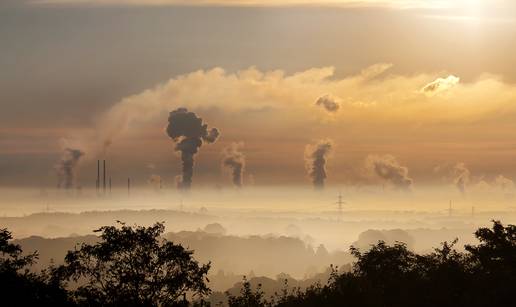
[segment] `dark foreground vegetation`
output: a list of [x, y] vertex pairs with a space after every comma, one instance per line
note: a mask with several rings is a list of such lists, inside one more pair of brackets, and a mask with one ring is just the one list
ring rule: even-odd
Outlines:
[[[356, 259], [350, 272], [343, 272], [334, 267], [330, 279], [326, 285], [315, 284], [305, 289], [291, 289], [286, 281], [284, 290], [271, 297], [266, 297], [260, 286], [254, 287], [245, 279], [238, 295], [226, 294], [226, 299], [221, 304], [232, 306], [477, 306], [516, 306], [516, 225], [505, 226], [494, 220], [492, 228], [480, 228], [474, 233], [481, 243], [477, 245], [465, 245], [465, 252], [459, 252], [454, 249], [455, 242], [443, 244], [432, 253], [421, 255], [411, 252], [404, 243], [387, 244], [380, 242], [366, 251], [350, 248]], [[39, 273], [31, 272], [30, 267], [37, 259], [37, 254], [24, 255], [19, 246], [12, 243], [10, 232], [6, 229], [0, 230], [0, 305], [5, 306], [209, 306], [207, 300], [210, 290], [207, 285], [207, 274], [211, 264], [199, 264], [193, 257], [193, 252], [160, 237], [164, 231], [163, 224], [158, 223], [150, 227], [131, 227], [121, 223], [119, 227], [109, 226], [99, 228], [100, 240], [94, 244], [83, 244], [67, 254], [62, 265], [49, 267]]]

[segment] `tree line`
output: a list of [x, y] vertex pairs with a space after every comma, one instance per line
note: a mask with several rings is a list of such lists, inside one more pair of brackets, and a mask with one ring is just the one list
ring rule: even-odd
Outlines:
[[[289, 287], [286, 280], [283, 291], [267, 297], [261, 289], [261, 285], [253, 285], [244, 278], [239, 295], [226, 293], [226, 299], [213, 305], [227, 305], [231, 307], [292, 306], [516, 306], [516, 225], [504, 226], [500, 221], [493, 221], [492, 227], [479, 229], [474, 233], [480, 243], [476, 245], [466, 245], [463, 253], [453, 248], [457, 241], [443, 243], [431, 253], [417, 254], [409, 250], [404, 243], [399, 242], [389, 245], [381, 241], [364, 251], [351, 246], [350, 251], [356, 259], [350, 271], [342, 271], [333, 266], [331, 276], [326, 284], [315, 284], [305, 289]], [[201, 264], [193, 257], [193, 252], [180, 245], [162, 238], [165, 229], [163, 223], [157, 223], [149, 227], [130, 226], [121, 222], [116, 226], [106, 226], [94, 231], [99, 234], [99, 241], [93, 244], [83, 243], [67, 253], [63, 265], [52, 265], [38, 273], [31, 271], [31, 267], [38, 259], [37, 253], [24, 254], [20, 246], [12, 243], [12, 234], [6, 229], [0, 229], [0, 305], [5, 306], [209, 306], [207, 299], [211, 292], [207, 276], [211, 263]]]

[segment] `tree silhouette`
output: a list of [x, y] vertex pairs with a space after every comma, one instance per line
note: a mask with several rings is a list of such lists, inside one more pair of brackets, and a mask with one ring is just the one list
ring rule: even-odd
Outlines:
[[[351, 271], [340, 273], [334, 268], [327, 284], [323, 286], [315, 285], [306, 289], [283, 293], [271, 301], [260, 300], [262, 306], [300, 307], [305, 306], [321, 306], [416, 307], [496, 306], [514, 306], [515, 299], [516, 271], [516, 229], [514, 225], [504, 226], [498, 221], [493, 221], [492, 228], [480, 228], [474, 233], [480, 242], [479, 246], [465, 245], [466, 252], [459, 252], [454, 249], [457, 239], [451, 243], [445, 242], [431, 253], [420, 255], [410, 251], [404, 243], [399, 242], [389, 245], [381, 241], [364, 252], [352, 247], [351, 252], [357, 259]], [[230, 302], [244, 302], [253, 296], [245, 282], [239, 297], [231, 297]], [[246, 306], [243, 304], [229, 305], [232, 306]]]
[[509, 306], [514, 305], [516, 300], [515, 295], [514, 285], [516, 285], [516, 225], [503, 226], [500, 221], [493, 221], [493, 225], [492, 229], [486, 228], [481, 228], [476, 231], [475, 236], [479, 239], [480, 243], [478, 246], [466, 245], [465, 248], [471, 255], [471, 261], [474, 265], [473, 270], [474, 278], [473, 289], [483, 294], [479, 299], [483, 299], [483, 302], [492, 306]]
[[5, 306], [66, 306], [71, 304], [67, 299], [67, 295], [66, 290], [61, 287], [60, 283], [52, 279], [48, 272], [42, 272], [38, 274], [30, 271], [30, 267], [34, 264], [38, 257], [37, 252], [27, 255], [23, 255], [21, 247], [18, 245], [10, 243], [12, 239], [12, 234], [6, 229], [0, 229], [0, 294], [1, 300], [0, 305]]
[[[418, 307], [487, 306], [514, 306], [516, 277], [516, 225], [503, 226], [499, 221], [493, 221], [493, 228], [480, 228], [474, 233], [481, 243], [477, 245], [466, 245], [464, 253], [453, 249], [458, 240], [444, 244], [430, 253], [421, 255], [410, 251], [404, 243], [397, 242], [392, 245], [380, 242], [363, 252], [352, 246], [351, 253], [357, 258], [351, 270], [344, 272], [332, 266], [329, 280], [326, 285], [315, 284], [303, 290], [299, 288], [289, 290], [286, 282], [283, 290], [267, 300], [260, 284], [253, 290], [250, 282], [244, 277], [239, 295], [232, 295], [226, 292], [229, 307], [250, 307], [273, 306], [289, 307], [318, 306]], [[203, 296], [209, 293], [206, 276], [211, 264], [201, 265], [192, 258], [192, 252], [159, 237], [164, 231], [163, 223], [158, 223], [150, 227], [130, 227], [122, 223], [118, 226], [105, 226], [96, 231], [102, 233], [97, 244], [82, 244], [77, 250], [67, 252], [64, 265], [49, 268], [39, 274], [31, 272], [30, 268], [37, 258], [37, 253], [23, 255], [20, 246], [10, 243], [11, 233], [5, 229], [0, 229], [0, 306], [188, 306], [187, 297], [200, 298], [193, 306], [204, 306]], [[69, 288], [75, 289], [68, 292], [64, 287], [72, 281], [76, 283]]]
[[62, 280], [77, 282], [79, 286], [72, 293], [77, 303], [92, 306], [180, 306], [189, 304], [186, 299], [186, 295], [202, 296], [211, 292], [206, 284], [206, 276], [211, 264], [201, 265], [191, 257], [193, 252], [171, 242], [159, 238], [164, 231], [164, 224], [158, 223], [149, 227], [131, 227], [119, 222], [120, 227], [110, 226], [102, 227], [95, 231], [101, 233], [99, 242], [93, 245], [82, 244], [79, 249], [69, 251], [65, 258], [65, 264], [55, 270], [55, 274]]

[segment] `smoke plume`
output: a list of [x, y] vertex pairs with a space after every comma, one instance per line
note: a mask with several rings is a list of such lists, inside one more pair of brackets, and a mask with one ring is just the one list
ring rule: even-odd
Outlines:
[[161, 189], [162, 180], [161, 176], [154, 174], [153, 174], [149, 177], [148, 181], [149, 185], [150, 185], [155, 189]]
[[62, 155], [60, 161], [56, 164], [55, 168], [57, 173], [58, 179], [58, 188], [64, 187], [66, 189], [70, 189], [74, 187], [75, 181], [76, 168], [78, 164], [80, 159], [84, 154], [80, 149], [65, 148]]
[[339, 110], [340, 106], [339, 102], [338, 102], [337, 98], [334, 97], [330, 95], [325, 95], [320, 97], [316, 100], [315, 105], [323, 107], [326, 111], [333, 113], [337, 112]]
[[181, 153], [182, 167], [182, 174], [181, 178], [178, 182], [178, 187], [184, 189], [188, 189], [191, 187], [193, 172], [194, 160], [194, 156], [198, 151], [198, 149], [202, 146], [203, 142], [212, 143], [216, 141], [220, 133], [216, 127], [208, 130], [207, 125], [203, 123], [202, 119], [198, 117], [195, 113], [189, 111], [185, 108], [178, 108], [170, 113], [168, 120], [169, 123], [166, 130], [169, 137], [173, 139], [176, 144], [175, 150]]
[[230, 168], [232, 172], [232, 181], [235, 186], [240, 187], [243, 185], [243, 176], [245, 165], [245, 155], [241, 151], [242, 146], [243, 148], [243, 143], [232, 143], [229, 147], [225, 148], [224, 153], [223, 165]]
[[314, 145], [307, 145], [305, 151], [305, 162], [309, 177], [310, 177], [315, 188], [324, 188], [324, 182], [327, 177], [326, 168], [326, 163], [330, 152], [333, 146], [332, 141], [328, 140], [323, 140]]
[[365, 165], [367, 170], [371, 173], [379, 177], [383, 180], [389, 182], [397, 188], [403, 190], [410, 190], [412, 186], [413, 181], [408, 175], [408, 168], [400, 165], [396, 158], [391, 155], [378, 156], [376, 155], [369, 155], [366, 159]]
[[455, 165], [452, 170], [453, 182], [456, 187], [464, 197], [467, 187], [470, 181], [471, 174], [469, 170], [465, 165], [463, 162], [460, 162]]
[[515, 185], [514, 186], [514, 181], [502, 175], [498, 175], [495, 179], [494, 182], [494, 186], [498, 187], [503, 191], [513, 190]]

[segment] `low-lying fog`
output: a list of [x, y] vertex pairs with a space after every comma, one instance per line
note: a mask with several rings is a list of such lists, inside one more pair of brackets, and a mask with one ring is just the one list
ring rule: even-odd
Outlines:
[[[173, 189], [160, 189], [156, 186], [133, 189], [119, 188], [97, 194], [95, 190], [75, 190], [2, 189], [0, 203], [0, 227], [7, 227], [27, 251], [37, 249], [40, 253], [41, 267], [53, 259], [58, 262], [76, 243], [95, 240], [92, 230], [104, 225], [114, 224], [118, 220], [131, 224], [148, 225], [158, 221], [165, 221], [167, 237], [194, 250], [196, 258], [203, 262], [212, 261], [211, 275], [222, 274], [253, 274], [273, 277], [283, 272], [299, 279], [324, 270], [331, 264], [343, 265], [353, 261], [347, 250], [351, 244], [364, 249], [381, 239], [389, 243], [401, 241], [417, 252], [426, 252], [438, 246], [440, 242], [460, 238], [456, 248], [475, 241], [473, 233], [478, 227], [489, 225], [491, 219], [499, 219], [505, 224], [516, 223], [516, 201], [512, 195], [494, 191], [462, 195], [452, 188], [428, 188], [407, 192], [378, 188], [341, 188], [329, 187], [320, 191], [298, 187], [285, 188], [201, 189], [183, 193]], [[216, 288], [223, 289], [239, 278], [235, 277], [225, 283], [223, 279]], [[342, 194], [342, 210], [339, 212], [338, 195]]]

